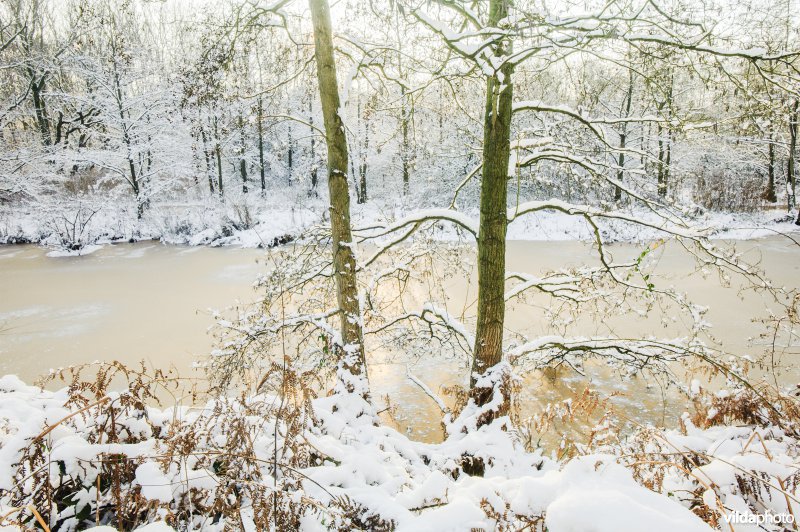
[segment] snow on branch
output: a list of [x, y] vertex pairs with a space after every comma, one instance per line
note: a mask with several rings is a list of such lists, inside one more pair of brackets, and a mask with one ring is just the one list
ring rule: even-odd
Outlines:
[[587, 205], [574, 204], [555, 198], [553, 199], [524, 202], [508, 210], [508, 218], [509, 224], [522, 215], [543, 210], [555, 210], [570, 215], [582, 216], [588, 219], [597, 218], [615, 219], [650, 228], [675, 236], [695, 239], [703, 236], [703, 231], [665, 221], [659, 224], [642, 219], [621, 211], [607, 211]]
[[541, 292], [575, 301], [576, 302], [586, 300], [581, 295], [580, 283], [582, 278], [574, 276], [562, 274], [556, 274], [542, 277], [520, 272], [508, 272], [506, 275], [506, 281], [514, 280], [521, 281], [503, 295], [506, 301], [519, 296], [531, 289], [535, 289]]
[[354, 234], [360, 238], [360, 242], [384, 237], [405, 229], [402, 233], [393, 236], [386, 241], [378, 245], [376, 250], [362, 265], [367, 266], [376, 260], [385, 252], [393, 246], [407, 239], [426, 222], [443, 221], [448, 221], [468, 231], [477, 240], [479, 232], [479, 223], [469, 216], [454, 209], [425, 209], [413, 213], [395, 222], [385, 225], [379, 225], [353, 230]]
[[434, 401], [442, 413], [449, 413], [450, 411], [445, 402], [438, 395], [433, 392], [434, 391], [415, 375], [411, 372], [410, 368], [407, 368], [407, 378], [415, 384], [429, 397]]
[[598, 357], [611, 364], [627, 368], [633, 371], [641, 371], [648, 368], [671, 374], [669, 364], [690, 356], [698, 356], [705, 360], [710, 358], [702, 344], [682, 338], [664, 340], [646, 339], [630, 339], [603, 337], [581, 338], [568, 338], [561, 336], [544, 336], [515, 347], [508, 352], [508, 359], [513, 362], [532, 364], [536, 368], [548, 367], [558, 363], [565, 363], [578, 370], [582, 360], [588, 357]]
[[[470, 333], [465, 325], [460, 320], [453, 316], [445, 309], [431, 302], [426, 302], [419, 311], [405, 313], [394, 318], [390, 321], [374, 329], [366, 331], [367, 334], [372, 334], [384, 331], [404, 320], [415, 319], [427, 323], [430, 327], [437, 326], [441, 326], [454, 333], [463, 340], [464, 344], [462, 347], [466, 352], [471, 352], [471, 348], [475, 342], [474, 336]], [[431, 336], [434, 336], [433, 330], [431, 327]]]

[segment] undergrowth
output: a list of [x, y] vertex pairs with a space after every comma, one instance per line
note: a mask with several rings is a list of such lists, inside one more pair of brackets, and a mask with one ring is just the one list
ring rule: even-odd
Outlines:
[[[298, 530], [308, 521], [332, 530], [393, 530], [398, 525], [393, 516], [314, 479], [310, 472], [341, 465], [338, 455], [321, 450], [313, 435], [325, 431], [348, 446], [341, 424], [333, 431], [331, 414], [376, 427], [374, 417], [331, 409], [322, 420], [314, 409], [321, 383], [316, 373], [294, 371], [288, 362], [272, 363], [252, 391], [227, 396], [217, 395], [200, 405], [204, 397], [172, 374], [114, 363], [73, 367], [50, 375], [41, 385], [62, 381], [67, 387], [53, 397], [61, 414], [19, 440], [7, 440], [19, 446], [12, 489], [0, 492], [0, 499], [11, 505], [2, 521], [27, 529], [75, 531], [102, 524], [128, 531], [152, 521], [164, 521], [177, 530]], [[457, 406], [444, 417], [450, 439], [462, 438], [476, 429], [469, 420], [491, 415], [518, 444], [533, 452], [549, 437], [558, 443], [547, 449], [556, 469], [584, 456], [608, 456], [629, 470], [638, 484], [680, 502], [713, 528], [729, 530], [725, 516], [734, 511], [794, 513], [800, 476], [796, 463], [800, 448], [800, 411], [796, 397], [767, 384], [755, 386], [730, 383], [726, 391], [713, 393], [695, 385], [691, 412], [682, 416], [677, 431], [640, 426], [613, 409], [613, 398], [585, 388], [563, 402], [550, 404], [534, 417], [523, 422], [512, 412], [481, 412], [461, 389], [449, 389]], [[546, 530], [546, 513], [519, 513], [506, 498], [484, 498], [479, 505], [496, 530]], [[424, 454], [420, 457], [432, 475], [442, 475], [454, 482], [492, 466], [492, 458], [461, 455], [460, 463]], [[409, 447], [387, 431], [385, 441], [409, 459], [407, 468], [420, 467], [412, 456], [427, 447]], [[498, 370], [497, 393], [516, 394], [513, 376]], [[410, 509], [417, 513], [447, 504], [446, 495]], [[188, 406], [163, 407], [181, 397], [190, 399]], [[121, 382], [125, 384], [123, 393], [112, 391]], [[543, 458], [531, 469], [543, 468]]]

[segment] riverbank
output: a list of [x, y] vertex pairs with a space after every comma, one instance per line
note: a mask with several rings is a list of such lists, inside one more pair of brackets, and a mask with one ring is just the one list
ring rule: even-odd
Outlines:
[[[137, 219], [134, 206], [112, 207], [84, 204], [68, 207], [0, 208], [0, 244], [33, 243], [51, 248], [55, 256], [85, 255], [94, 251], [100, 246], [114, 243], [156, 240], [164, 243], [197, 246], [231, 246], [247, 248], [270, 248], [298, 239], [312, 227], [326, 223], [326, 208], [317, 197], [282, 201], [272, 197], [233, 204], [208, 201], [201, 203], [153, 204], [142, 219]], [[751, 213], [720, 213], [695, 209], [683, 218], [687, 224], [711, 238], [744, 240], [779, 234], [800, 234], [800, 226], [795, 225], [793, 216], [778, 209]], [[591, 241], [595, 235], [582, 217], [550, 209], [521, 216], [508, 226], [508, 239], [528, 241]], [[655, 227], [643, 227], [628, 221], [603, 218], [598, 220], [602, 238], [607, 242], [638, 242], [655, 240], [665, 236], [657, 227], [665, 226], [663, 219], [647, 210], [620, 210], [631, 219], [645, 221]], [[415, 212], [402, 204], [371, 202], [364, 205], [352, 205], [352, 223], [355, 228], [389, 224]], [[463, 237], [463, 230], [442, 221], [430, 233], [437, 239], [449, 241]], [[468, 210], [462, 214], [477, 220], [477, 210]]]
[[[33, 520], [32, 506], [53, 526], [83, 529], [112, 521], [131, 529], [149, 522], [166, 520], [178, 529], [224, 530], [228, 525], [254, 529], [348, 530], [353, 529], [413, 531], [492, 529], [543, 526], [550, 531], [640, 532], [705, 531], [744, 519], [730, 530], [749, 530], [745, 524], [759, 518], [764, 530], [777, 531], [797, 514], [796, 477], [798, 450], [796, 409], [783, 411], [784, 404], [772, 396], [781, 427], [765, 405], [743, 390], [695, 397], [695, 413], [681, 417], [679, 431], [644, 428], [628, 438], [619, 439], [615, 417], [602, 416], [587, 440], [556, 449], [526, 448], [510, 418], [502, 417], [476, 430], [473, 423], [480, 412], [471, 404], [444, 421], [449, 436], [440, 444], [419, 443], [380, 423], [373, 406], [359, 396], [341, 392], [315, 399], [293, 384], [291, 395], [215, 398], [203, 408], [145, 406], [145, 398], [158, 386], [171, 386], [168, 381], [132, 371], [128, 390], [114, 393], [100, 384], [51, 392], [27, 385], [13, 377], [0, 377], [0, 511], [11, 522]], [[469, 476], [464, 469], [466, 460], [480, 460], [486, 471], [480, 476]], [[755, 406], [747, 422], [736, 414], [736, 406], [746, 401]], [[578, 404], [564, 405], [570, 416], [580, 415]], [[105, 375], [118, 375], [120, 368], [105, 367]]]

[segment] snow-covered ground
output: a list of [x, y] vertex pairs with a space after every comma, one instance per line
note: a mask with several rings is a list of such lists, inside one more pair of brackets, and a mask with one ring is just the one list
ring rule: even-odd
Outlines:
[[[776, 427], [718, 425], [700, 430], [685, 415], [681, 431], [645, 430], [625, 443], [588, 447], [572, 459], [559, 461], [539, 449], [530, 452], [523, 449], [507, 416], [475, 431], [474, 422], [482, 411], [470, 403], [455, 420], [446, 423], [449, 437], [439, 445], [417, 442], [379, 423], [373, 406], [356, 394], [338, 393], [312, 401], [313, 416], [302, 403], [288, 403], [270, 395], [212, 401], [203, 408], [155, 408], [136, 405], [141, 392], [109, 393], [88, 406], [68, 399], [92, 394], [72, 390], [44, 391], [9, 376], [0, 379], [0, 513], [14, 515], [13, 504], [40, 504], [44, 482], [61, 498], [51, 522], [75, 531], [112, 515], [104, 505], [114, 499], [109, 458], [122, 456], [131, 469], [120, 477], [118, 487], [140, 511], [143, 522], [170, 520], [175, 525], [205, 530], [222, 530], [229, 519], [251, 531], [287, 518], [302, 530], [366, 528], [417, 531], [519, 529], [527, 525], [553, 532], [603, 531], [618, 532], [711, 530], [708, 521], [726, 530], [783, 530], [767, 522], [761, 529], [748, 524], [726, 524], [726, 519], [753, 520], [768, 514], [785, 520], [797, 514], [798, 441]], [[468, 476], [461, 467], [465, 456], [478, 457], [485, 465], [484, 476]], [[140, 529], [149, 532], [167, 529], [163, 523]], [[221, 500], [227, 501], [228, 507], [213, 506]], [[282, 416], [275, 435], [277, 411]]]
[[[215, 202], [192, 204], [156, 204], [138, 221], [133, 210], [103, 207], [80, 213], [76, 209], [61, 211], [43, 208], [0, 208], [0, 243], [32, 242], [53, 248], [53, 256], [86, 254], [96, 250], [96, 246], [121, 241], [160, 240], [166, 243], [213, 246], [270, 247], [294, 238], [313, 226], [327, 223], [327, 208], [319, 198], [305, 198], [296, 202], [263, 198], [253, 199], [242, 205], [221, 205]], [[753, 213], [724, 213], [707, 211], [685, 218], [690, 225], [714, 238], [749, 239], [783, 233], [796, 233], [800, 231], [792, 216], [782, 211], [768, 211]], [[588, 240], [594, 238], [583, 217], [550, 210], [520, 216], [509, 225], [508, 238], [514, 240], [556, 241], [563, 240]], [[362, 205], [352, 204], [352, 223], [355, 228], [386, 224], [404, 218], [415, 211], [400, 203], [388, 204], [375, 201]], [[637, 225], [626, 221], [600, 218], [599, 222], [604, 240], [609, 241], [643, 241], [661, 238], [665, 235], [656, 229]], [[446, 240], [459, 238], [458, 228], [448, 222], [440, 222], [434, 230], [435, 237]], [[659, 226], [664, 222], [649, 210], [624, 211], [633, 218]], [[478, 220], [478, 210], [469, 210], [459, 215]]]

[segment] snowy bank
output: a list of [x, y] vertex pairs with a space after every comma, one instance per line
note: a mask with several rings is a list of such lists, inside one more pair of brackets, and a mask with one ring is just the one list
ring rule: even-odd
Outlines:
[[[72, 256], [90, 253], [93, 246], [111, 243], [145, 240], [159, 240], [166, 243], [205, 246], [271, 247], [284, 244], [298, 238], [312, 227], [326, 224], [327, 206], [318, 198], [305, 198], [299, 203], [272, 198], [250, 199], [246, 205], [209, 202], [193, 204], [155, 204], [140, 221], [130, 209], [98, 208], [83, 226], [74, 227], [81, 214], [62, 207], [65, 211], [15, 208], [0, 209], [0, 243], [36, 243], [53, 248], [53, 256]], [[685, 221], [712, 238], [745, 240], [783, 233], [790, 234], [800, 232], [792, 217], [776, 211], [741, 214], [699, 211]], [[591, 240], [595, 237], [583, 217], [549, 209], [519, 216], [508, 226], [508, 239], [513, 240], [554, 241]], [[370, 203], [352, 206], [352, 223], [355, 228], [388, 225], [414, 214], [415, 210], [399, 204]], [[655, 240], [666, 236], [662, 231], [623, 220], [599, 219], [602, 238], [608, 242], [637, 242]], [[434, 224], [433, 238], [450, 241], [466, 236], [463, 230], [451, 223], [444, 221]], [[664, 221], [651, 211], [635, 210], [622, 211], [629, 218], [660, 226]], [[457, 211], [438, 210], [458, 214], [459, 219], [472, 220], [476, 226], [479, 216], [477, 210]], [[63, 220], [73, 220], [66, 227]]]
[[[54, 530], [79, 530], [96, 522], [129, 528], [163, 520], [180, 529], [224, 530], [227, 524], [252, 529], [348, 530], [353, 529], [424, 531], [518, 529], [525, 526], [557, 532], [593, 530], [615, 532], [711, 530], [708, 523], [723, 524], [726, 514], [764, 512], [763, 500], [769, 500], [768, 512], [796, 514], [797, 440], [774, 427], [720, 426], [698, 429], [686, 416], [683, 431], [646, 430], [617, 447], [594, 448], [565, 461], [556, 461], [540, 449], [524, 450], [507, 416], [477, 430], [460, 430], [476, 412], [469, 406], [449, 426], [449, 437], [440, 444], [419, 443], [380, 423], [371, 404], [356, 395], [336, 394], [311, 400], [299, 378], [288, 379], [283, 398], [270, 395], [212, 400], [202, 408], [155, 408], [144, 405], [151, 386], [140, 378], [124, 394], [82, 385], [52, 392], [29, 386], [10, 375], [0, 379], [0, 503], [4, 512], [32, 503], [46, 517]], [[479, 457], [486, 465], [484, 476], [468, 476], [461, 467], [465, 456]], [[23, 510], [8, 517], [30, 521], [31, 513]], [[146, 532], [164, 529], [164, 525], [150, 525]], [[648, 461], [666, 466], [644, 467]]]

